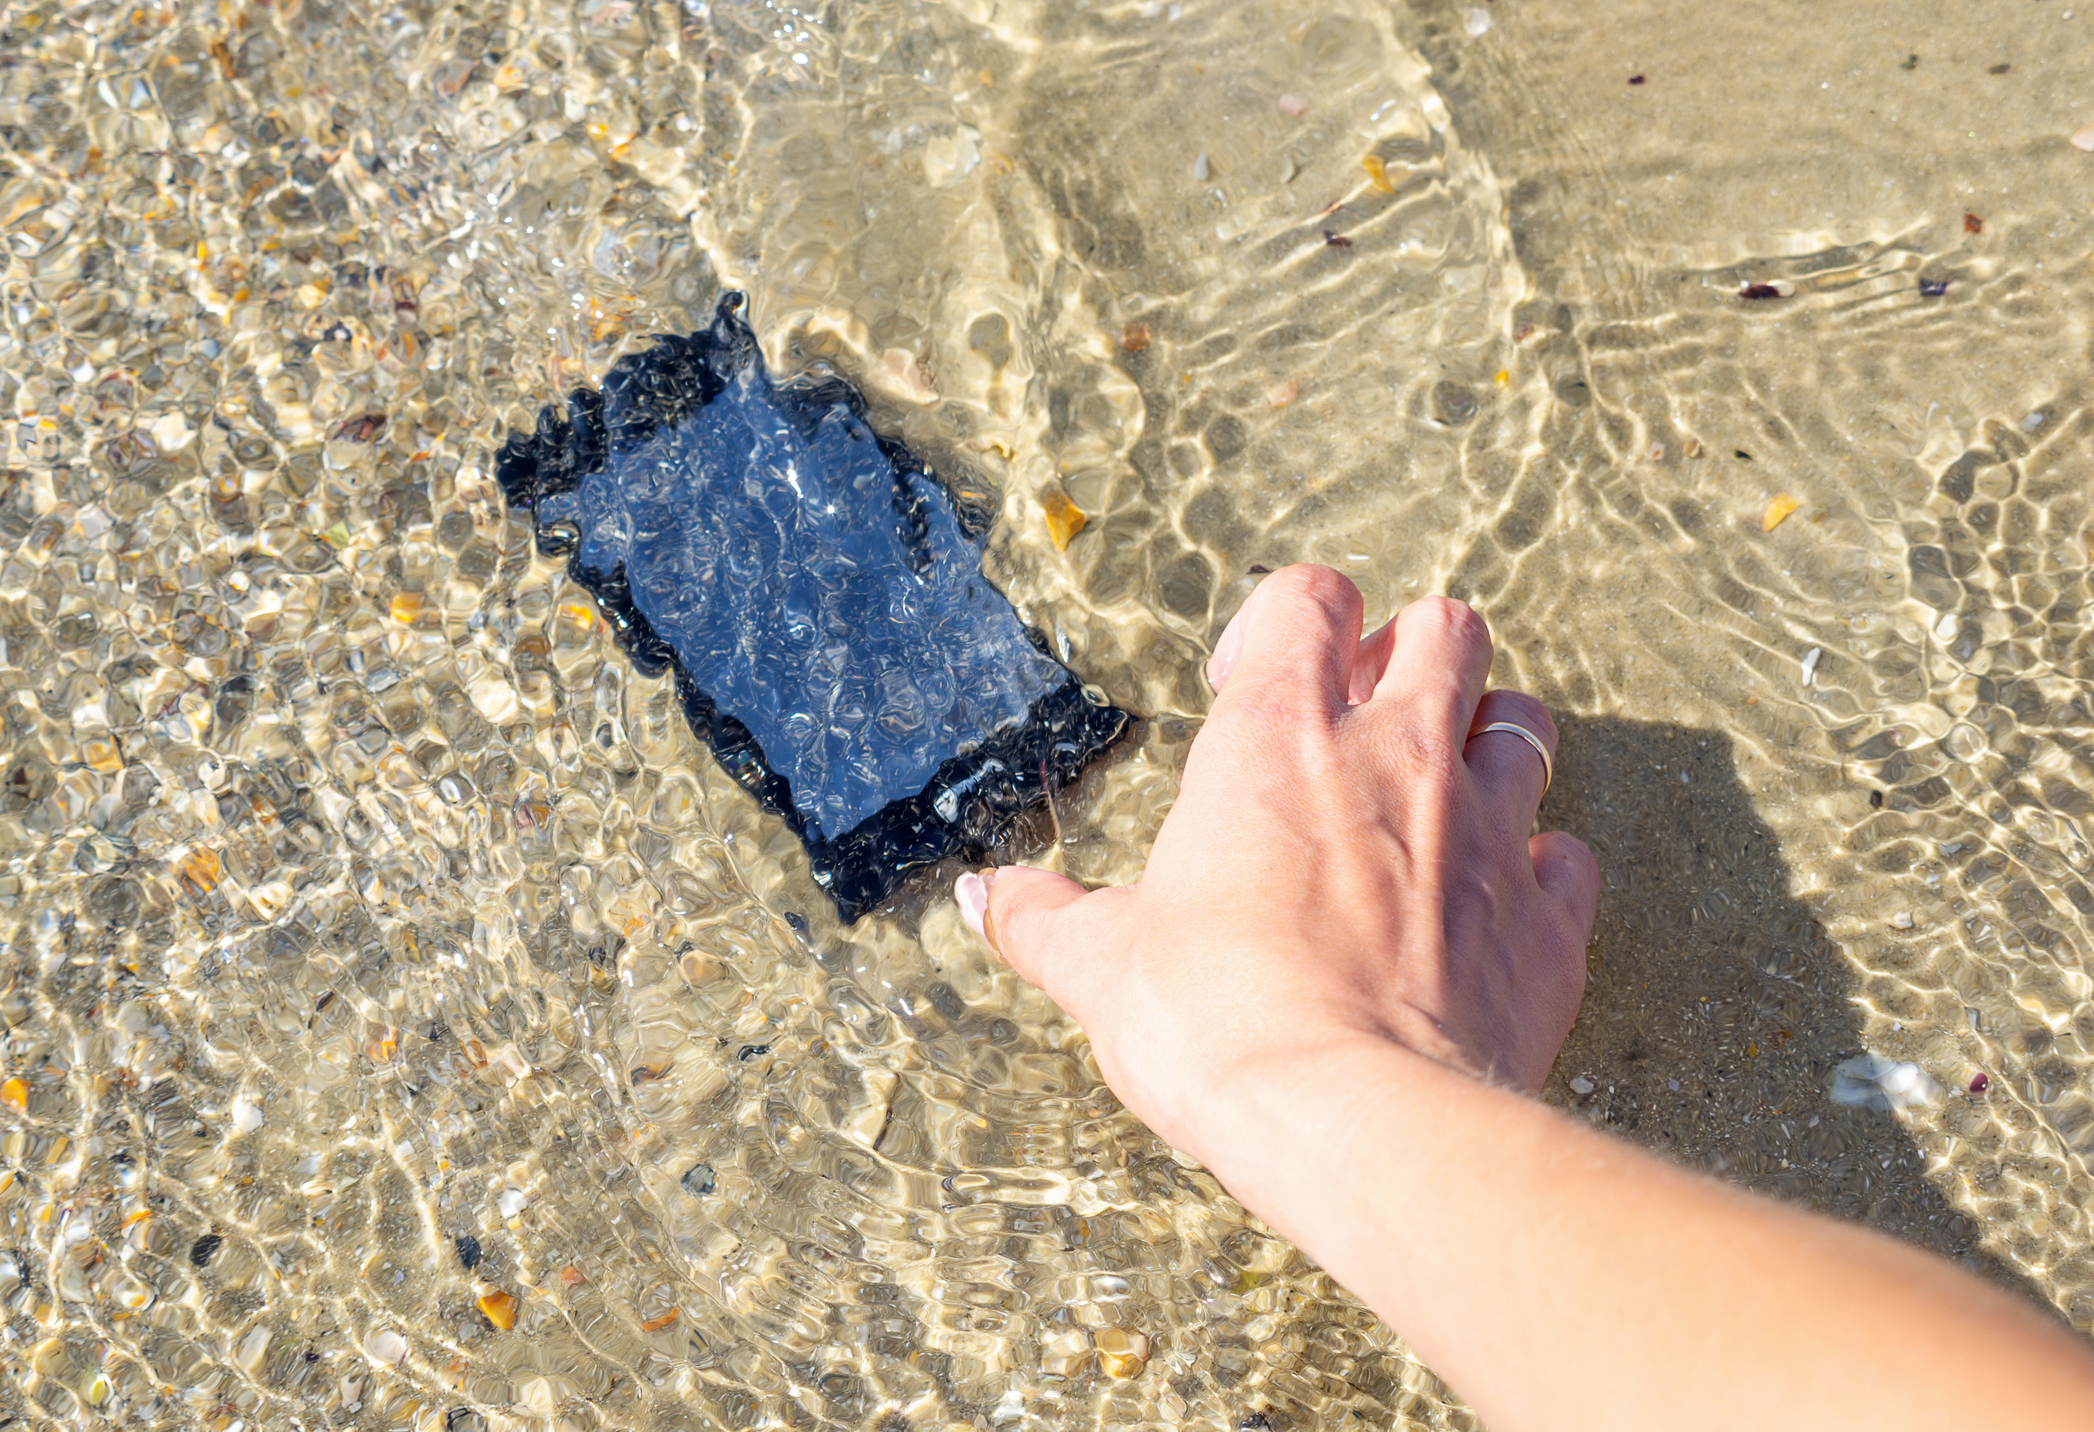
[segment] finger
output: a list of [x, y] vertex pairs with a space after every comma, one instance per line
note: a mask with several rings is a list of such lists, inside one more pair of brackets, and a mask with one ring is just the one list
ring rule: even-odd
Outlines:
[[1209, 670], [1219, 667], [1223, 684], [1251, 681], [1313, 692], [1332, 706], [1344, 704], [1361, 632], [1362, 601], [1357, 588], [1345, 576], [1327, 567], [1294, 564], [1269, 575], [1224, 632]]
[[1461, 749], [1488, 676], [1492, 647], [1487, 625], [1467, 604], [1443, 597], [1426, 597], [1411, 604], [1398, 613], [1393, 653], [1374, 691], [1374, 700], [1406, 708], [1424, 721], [1430, 734], [1453, 750]]
[[1011, 965], [1019, 975], [1035, 986], [1045, 987], [1057, 914], [1084, 899], [1089, 892], [1076, 882], [1050, 872], [1022, 866], [1010, 866], [963, 874], [955, 883], [955, 895], [963, 920]]
[[1551, 830], [1532, 837], [1528, 844], [1536, 880], [1543, 891], [1563, 904], [1582, 943], [1591, 936], [1601, 882], [1596, 860], [1587, 845], [1565, 832]]
[[1513, 725], [1537, 738], [1552, 763], [1559, 736], [1544, 704], [1516, 691], [1495, 690], [1484, 693], [1473, 717], [1464, 755], [1487, 811], [1513, 829], [1524, 832], [1533, 825], [1551, 768], [1534, 746], [1514, 732], [1483, 730], [1492, 725]]
[[1225, 626], [1206, 664], [1206, 674], [1211, 687], [1218, 693], [1223, 689], [1240, 655], [1251, 615], [1265, 587], [1256, 587]]
[[1350, 704], [1361, 705], [1372, 699], [1375, 688], [1386, 668], [1394, 649], [1396, 622], [1393, 618], [1361, 641], [1349, 676], [1348, 697]]

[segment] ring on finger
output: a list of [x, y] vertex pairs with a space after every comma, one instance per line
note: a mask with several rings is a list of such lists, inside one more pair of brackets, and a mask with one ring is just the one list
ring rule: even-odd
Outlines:
[[1529, 744], [1540, 758], [1544, 768], [1544, 783], [1543, 796], [1547, 793], [1553, 777], [1553, 764], [1551, 755], [1543, 741], [1536, 735], [1525, 727], [1515, 723], [1502, 721], [1488, 724], [1472, 732], [1469, 739], [1474, 739], [1484, 734], [1500, 732], [1516, 735]]

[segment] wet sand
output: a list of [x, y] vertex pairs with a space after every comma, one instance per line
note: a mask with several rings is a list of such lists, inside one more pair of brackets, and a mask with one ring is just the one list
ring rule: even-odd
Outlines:
[[[744, 287], [774, 367], [832, 366], [867, 387], [880, 424], [1001, 504], [988, 569], [1073, 667], [1144, 724], [1005, 852], [1103, 882], [1135, 876], [1207, 703], [1199, 662], [1261, 567], [1316, 559], [1352, 574], [1376, 615], [1434, 589], [1475, 601], [1500, 640], [1498, 679], [1544, 695], [1566, 732], [1546, 819], [1593, 843], [1607, 880], [1587, 1005], [1547, 1097], [1685, 1161], [1963, 1258], [2089, 1328], [2090, 949], [2090, 319], [2088, 22], [2055, 1], [1900, 18], [1787, 4], [1739, 13], [1678, 6], [864, 3], [819, 11], [607, 2], [567, 10], [9, 7], [0, 22], [6, 311], [0, 317], [0, 618], [5, 1075], [0, 1412], [146, 1426], [554, 1427], [1196, 1425], [1471, 1427], [1475, 1418], [1390, 1332], [1118, 1109], [1070, 1025], [967, 936], [937, 880], [848, 928], [825, 905], [796, 841], [713, 765], [664, 682], [634, 675], [591, 603], [502, 508], [489, 457], [540, 404]], [[1895, 1117], [1832, 1104], [1831, 1067], [1862, 1049], [1923, 1064], [1950, 1092]]]

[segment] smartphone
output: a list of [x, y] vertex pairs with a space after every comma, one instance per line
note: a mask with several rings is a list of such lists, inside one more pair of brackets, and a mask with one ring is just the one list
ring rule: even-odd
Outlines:
[[572, 577], [591, 592], [635, 666], [651, 675], [673, 668], [686, 715], [727, 772], [795, 830], [843, 919], [852, 922], [890, 898], [911, 872], [955, 854], [979, 860], [1029, 811], [1119, 739], [1133, 719], [1095, 694], [1053, 656], [979, 567], [988, 515], [965, 509], [921, 460], [871, 428], [862, 396], [840, 378], [773, 381], [746, 320], [744, 296], [727, 293], [709, 327], [620, 360], [602, 382], [542, 411], [535, 432], [510, 434], [497, 455], [497, 479], [512, 509], [530, 514], [541, 553], [567, 557]]

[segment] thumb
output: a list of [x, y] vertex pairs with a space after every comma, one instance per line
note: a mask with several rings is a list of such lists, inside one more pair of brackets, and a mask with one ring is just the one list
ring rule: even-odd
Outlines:
[[1086, 898], [1089, 893], [1074, 880], [1043, 870], [1015, 865], [962, 874], [954, 885], [962, 919], [1032, 985], [1045, 987], [1061, 912]]

